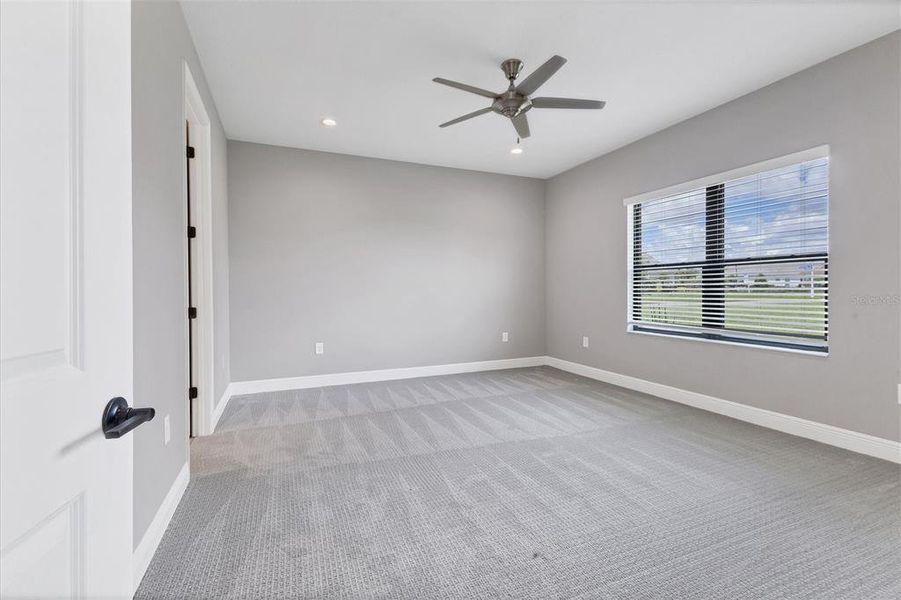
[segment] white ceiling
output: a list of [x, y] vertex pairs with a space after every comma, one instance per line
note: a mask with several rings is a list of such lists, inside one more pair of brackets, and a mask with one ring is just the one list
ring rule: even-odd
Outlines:
[[[899, 28], [899, 2], [847, 2], [454, 2], [184, 2], [183, 9], [228, 138], [232, 139], [484, 171], [546, 178]], [[500, 92], [506, 84], [498, 63], [511, 56], [524, 60], [523, 77], [555, 53], [570, 60], [537, 94], [607, 100], [607, 107], [600, 111], [535, 109], [529, 113], [532, 137], [523, 142], [524, 154], [510, 155], [516, 136], [509, 120], [493, 113], [441, 130], [437, 124], [488, 105], [489, 100], [431, 82], [436, 75]], [[318, 122], [327, 115], [339, 121], [335, 129], [324, 129]]]

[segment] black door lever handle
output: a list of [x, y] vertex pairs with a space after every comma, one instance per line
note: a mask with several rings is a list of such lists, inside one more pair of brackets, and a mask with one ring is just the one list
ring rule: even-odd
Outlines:
[[104, 410], [102, 418], [102, 428], [105, 438], [110, 439], [118, 438], [145, 422], [153, 419], [155, 415], [155, 408], [130, 408], [126, 400], [121, 397], [115, 397], [109, 401]]

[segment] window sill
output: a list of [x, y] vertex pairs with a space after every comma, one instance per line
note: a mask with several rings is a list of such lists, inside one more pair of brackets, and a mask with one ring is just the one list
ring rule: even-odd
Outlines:
[[678, 332], [668, 333], [639, 329], [635, 329], [630, 324], [627, 328], [627, 333], [674, 339], [684, 341], [708, 343], [733, 346], [758, 350], [783, 352], [825, 358], [829, 355], [828, 349], [824, 350], [792, 348], [786, 347], [733, 340], [705, 338], [682, 334]]

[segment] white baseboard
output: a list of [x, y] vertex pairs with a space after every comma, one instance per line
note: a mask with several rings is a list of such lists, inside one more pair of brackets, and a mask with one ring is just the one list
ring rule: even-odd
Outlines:
[[754, 407], [678, 388], [604, 370], [552, 357], [547, 357], [544, 364], [569, 372], [691, 406], [775, 430], [901, 464], [901, 443], [764, 409]]
[[190, 478], [189, 462], [186, 462], [179, 473], [159, 508], [151, 523], [133, 554], [133, 572], [134, 590], [136, 591], [142, 580], [182, 497], [188, 485]]
[[545, 356], [519, 358], [401, 368], [338, 373], [318, 375], [232, 382], [229, 386], [230, 395], [237, 395], [360, 383], [403, 379], [441, 375], [540, 366], [545, 364]]

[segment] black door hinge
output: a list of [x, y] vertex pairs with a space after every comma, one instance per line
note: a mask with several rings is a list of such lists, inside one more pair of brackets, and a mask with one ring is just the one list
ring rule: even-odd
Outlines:
[[186, 154], [187, 158], [192, 159], [195, 157], [195, 148], [189, 145], [187, 146], [186, 147]]
[[193, 319], [197, 318], [197, 308], [195, 307], [189, 307], [188, 313], [189, 319]]
[[198, 388], [196, 387], [190, 387], [189, 390], [189, 399], [196, 399], [198, 396]]
[[196, 227], [192, 226], [188, 226], [187, 231], [187, 235], [189, 239], [192, 238], [196, 238], [197, 233], [196, 231]]

